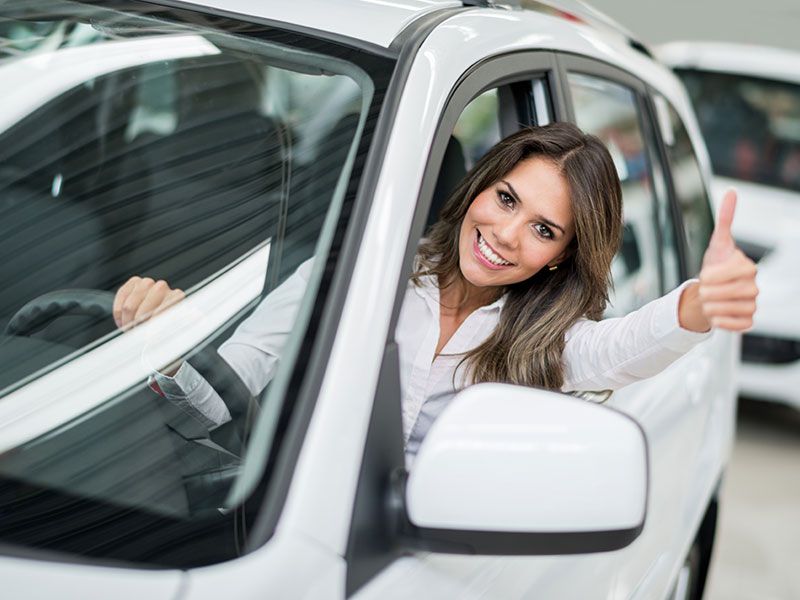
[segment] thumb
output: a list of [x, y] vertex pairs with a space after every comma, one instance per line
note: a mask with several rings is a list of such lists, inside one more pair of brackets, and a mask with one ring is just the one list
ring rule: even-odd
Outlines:
[[708, 249], [713, 258], [721, 258], [732, 252], [735, 248], [735, 243], [731, 232], [731, 228], [735, 213], [737, 198], [736, 190], [730, 189], [725, 194], [719, 209], [716, 224], [710, 240]]

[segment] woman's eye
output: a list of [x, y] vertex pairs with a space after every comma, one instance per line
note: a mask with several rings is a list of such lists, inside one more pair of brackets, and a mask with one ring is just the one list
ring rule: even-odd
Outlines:
[[508, 193], [503, 191], [499, 191], [498, 196], [500, 203], [508, 207], [513, 207], [515, 204], [515, 199]]
[[543, 224], [539, 223], [534, 225], [534, 228], [537, 234], [544, 238], [551, 239], [554, 237], [551, 229]]

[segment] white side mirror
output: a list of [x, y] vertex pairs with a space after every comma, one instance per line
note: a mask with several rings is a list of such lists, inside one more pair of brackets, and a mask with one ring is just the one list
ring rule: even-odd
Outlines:
[[629, 544], [640, 532], [645, 518], [648, 474], [646, 441], [642, 430], [634, 420], [611, 409], [557, 393], [503, 384], [478, 384], [458, 394], [430, 430], [417, 455], [406, 486], [406, 515], [415, 535], [435, 543], [465, 545], [464, 551], [498, 554], [553, 554], [612, 550]]

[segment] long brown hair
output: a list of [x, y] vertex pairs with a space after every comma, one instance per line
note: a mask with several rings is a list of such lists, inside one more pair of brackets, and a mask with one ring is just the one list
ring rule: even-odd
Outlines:
[[622, 207], [620, 182], [610, 155], [599, 138], [584, 133], [570, 123], [555, 123], [540, 127], [527, 128], [502, 140], [482, 157], [451, 194], [441, 210], [440, 219], [432, 226], [418, 251], [418, 269], [412, 276], [412, 281], [419, 286], [421, 276], [435, 276], [441, 289], [461, 279], [458, 244], [462, 220], [473, 200], [484, 190], [498, 182], [521, 161], [534, 157], [550, 160], [560, 169], [569, 187], [575, 230], [567, 256], [553, 272], [544, 268], [527, 280], [508, 286], [503, 291], [507, 296], [496, 329], [483, 343], [465, 355], [462, 364], [466, 364], [471, 382], [505, 382], [558, 390], [563, 384], [562, 356], [566, 332], [579, 318], [599, 319], [607, 305], [611, 262], [620, 244], [622, 229]]

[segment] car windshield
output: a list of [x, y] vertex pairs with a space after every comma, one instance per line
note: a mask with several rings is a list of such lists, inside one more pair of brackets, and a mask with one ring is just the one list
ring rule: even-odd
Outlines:
[[[243, 510], [275, 453], [276, 428], [288, 409], [287, 383], [311, 345], [326, 278], [330, 278], [386, 83], [389, 59], [301, 33], [146, 4], [124, 3], [121, 11], [87, 3], [36, 0], [0, 3], [0, 278], [0, 515], [0, 542], [101, 558], [187, 567], [226, 559], [242, 550], [247, 532]], [[265, 316], [267, 326], [280, 333], [273, 346], [280, 359], [260, 386], [241, 381], [216, 351], [257, 305], [301, 268], [304, 284], [293, 297], [294, 309]], [[114, 293], [132, 276], [160, 281], [185, 292], [186, 298], [135, 327], [118, 328], [112, 314]], [[198, 417], [162, 388], [187, 363], [228, 403], [232, 419], [222, 424]], [[249, 452], [250, 439], [258, 439], [257, 451]]]
[[689, 91], [711, 158], [715, 174], [722, 176], [800, 192], [800, 85], [741, 75], [682, 69], [677, 71]]

